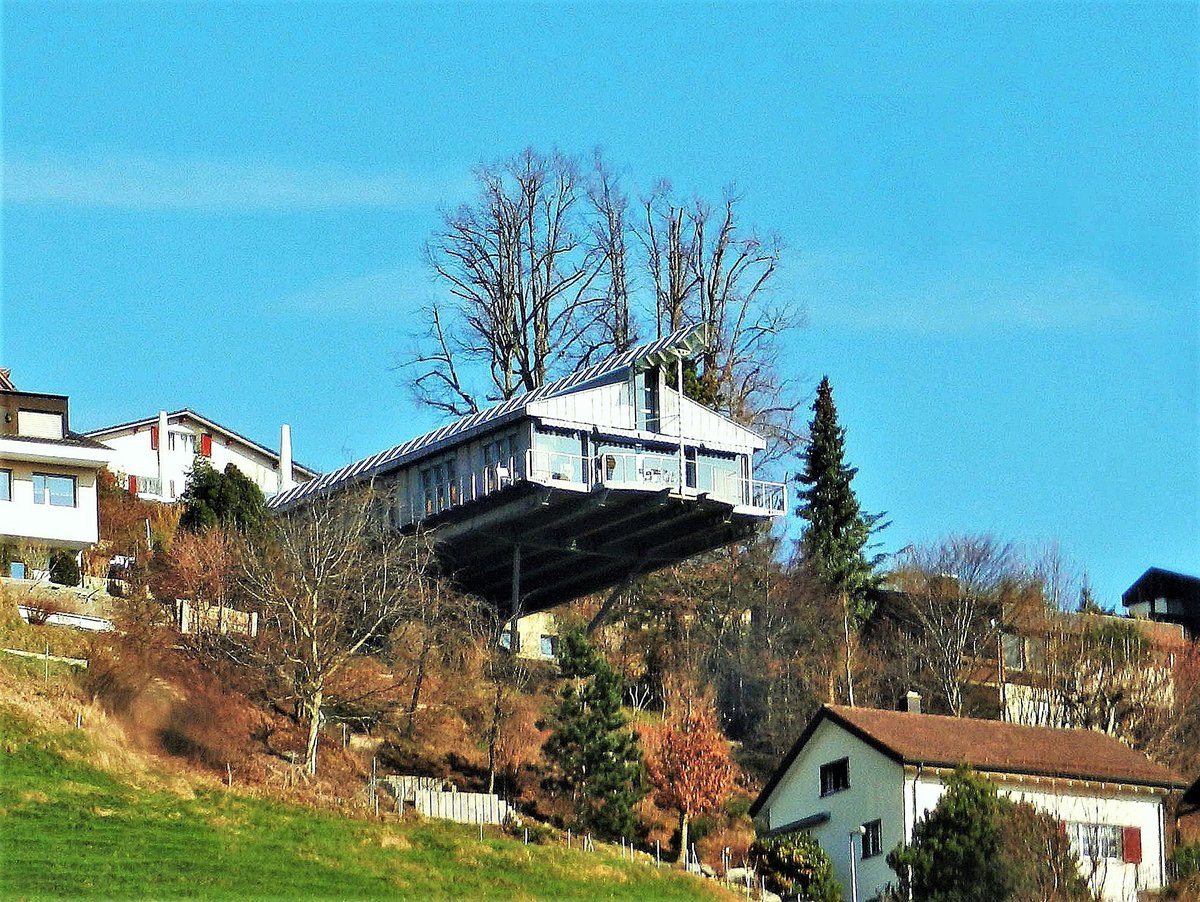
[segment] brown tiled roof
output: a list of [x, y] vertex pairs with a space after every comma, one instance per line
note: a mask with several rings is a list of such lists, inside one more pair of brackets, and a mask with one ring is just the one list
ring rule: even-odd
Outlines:
[[827, 710], [834, 719], [906, 763], [922, 763], [935, 766], [955, 766], [964, 762], [981, 771], [1039, 775], [1184, 788], [1186, 780], [1112, 737], [1096, 731], [1025, 726], [997, 721], [828, 705]]
[[1110, 736], [1095, 731], [1023, 726], [997, 721], [844, 706], [825, 705], [812, 720], [749, 809], [755, 817], [820, 724], [827, 718], [893, 759], [904, 764], [922, 764], [932, 767], [954, 767], [965, 763], [982, 772], [1044, 776], [1181, 789], [1188, 785], [1184, 778]]

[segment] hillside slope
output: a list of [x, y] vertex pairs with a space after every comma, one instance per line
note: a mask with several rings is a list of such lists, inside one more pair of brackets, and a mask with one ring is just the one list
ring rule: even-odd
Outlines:
[[55, 708], [53, 693], [42, 690], [23, 667], [0, 663], [0, 681], [8, 684], [0, 696], [0, 899], [109, 898], [370, 899], [732, 899], [713, 884], [645, 864], [622, 860], [619, 850], [601, 847], [588, 853], [555, 845], [527, 845], [492, 832], [480, 843], [478, 829], [434, 821], [381, 823], [240, 795], [208, 780], [191, 781], [177, 772], [160, 772], [114, 741], [112, 732], [69, 729]]

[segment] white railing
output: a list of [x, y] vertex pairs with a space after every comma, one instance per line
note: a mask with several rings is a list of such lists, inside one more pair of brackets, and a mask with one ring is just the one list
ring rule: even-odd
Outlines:
[[135, 483], [137, 494], [161, 495], [161, 479], [157, 477], [140, 476], [118, 473], [116, 478], [118, 486], [128, 492]]
[[[666, 488], [680, 493], [680, 464], [678, 455], [628, 452], [606, 452], [590, 457], [541, 449], [531, 449], [522, 457], [491, 464], [477, 471], [445, 481], [416, 487], [422, 498], [415, 503], [403, 503], [395, 512], [396, 526], [405, 526], [485, 497], [519, 482], [529, 482], [588, 490], [597, 486], [659, 490]], [[684, 460], [682, 495], [695, 497], [703, 494], [731, 504], [756, 508], [774, 515], [786, 513], [787, 497], [785, 484], [745, 478], [709, 462]]]

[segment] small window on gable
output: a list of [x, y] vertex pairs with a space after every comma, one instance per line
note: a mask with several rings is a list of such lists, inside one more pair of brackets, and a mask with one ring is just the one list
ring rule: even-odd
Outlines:
[[826, 796], [848, 789], [850, 785], [849, 774], [848, 758], [844, 758], [822, 765], [820, 769], [820, 796]]

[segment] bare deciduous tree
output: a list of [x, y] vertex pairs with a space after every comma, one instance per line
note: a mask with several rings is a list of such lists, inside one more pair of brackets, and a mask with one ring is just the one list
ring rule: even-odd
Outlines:
[[[580, 175], [576, 160], [558, 153], [545, 155], [530, 149], [503, 163], [478, 167], [475, 174], [481, 192], [477, 202], [444, 214], [442, 230], [430, 241], [425, 253], [432, 268], [453, 295], [454, 303], [434, 305], [429, 312], [431, 328], [412, 368], [412, 383], [419, 399], [453, 416], [479, 411], [485, 401], [503, 400], [538, 387], [561, 365], [572, 365], [589, 355], [597, 300], [592, 286], [605, 260], [588, 239], [579, 219]], [[488, 376], [485, 388], [476, 388], [471, 379], [477, 364], [485, 366]]]
[[631, 306], [631, 289], [629, 279], [629, 257], [626, 238], [629, 231], [627, 219], [628, 198], [621, 190], [616, 178], [598, 152], [594, 160], [593, 180], [587, 193], [594, 212], [594, 220], [591, 226], [594, 246], [603, 256], [603, 270], [607, 276], [603, 304], [598, 314], [601, 331], [600, 347], [620, 353], [632, 346], [636, 339], [637, 329]]
[[891, 580], [905, 595], [905, 608], [900, 614], [907, 622], [906, 633], [915, 646], [917, 660], [949, 711], [955, 716], [963, 715], [966, 689], [976, 678], [969, 665], [981, 659], [994, 660], [1004, 622], [1005, 602], [1018, 592], [1027, 579], [1016, 546], [987, 535], [951, 536], [932, 545], [909, 549]]
[[[597, 154], [586, 190], [575, 158], [527, 150], [509, 161], [476, 169], [479, 199], [444, 215], [442, 228], [427, 245], [427, 261], [453, 299], [432, 304], [417, 354], [404, 368], [418, 399], [451, 416], [461, 416], [535, 388], [556, 374], [632, 345], [640, 332], [661, 336], [691, 323], [707, 323], [710, 341], [687, 379], [688, 394], [742, 422], [765, 430], [780, 454], [797, 444], [795, 393], [780, 372], [781, 337], [799, 321], [792, 303], [775, 304], [771, 297], [782, 250], [777, 240], [763, 238], [743, 225], [739, 197], [728, 191], [717, 206], [698, 200], [678, 202], [668, 182], [661, 182], [641, 201], [638, 217], [630, 217], [628, 200], [609, 166]], [[638, 273], [645, 273], [644, 290], [653, 289], [653, 305], [637, 297]]]
[[304, 764], [314, 774], [322, 711], [331, 701], [328, 695], [331, 679], [357, 656], [370, 651], [404, 618], [410, 616], [423, 597], [421, 586], [431, 568], [433, 549], [426, 536], [400, 536], [384, 530], [375, 493], [369, 488], [316, 498], [309, 504], [276, 520], [268, 540], [244, 545], [240, 586], [260, 610], [263, 634], [254, 649], [257, 659], [289, 687], [295, 700], [297, 718], [308, 728]]

